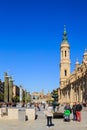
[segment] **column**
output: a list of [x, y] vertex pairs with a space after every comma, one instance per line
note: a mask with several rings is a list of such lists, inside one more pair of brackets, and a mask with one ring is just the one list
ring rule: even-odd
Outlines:
[[83, 92], [81, 88], [81, 96], [80, 101], [82, 104], [83, 100]]
[[13, 81], [12, 77], [9, 77], [9, 102], [12, 103], [13, 93]]
[[68, 90], [67, 88], [66, 95], [66, 102], [68, 102]]
[[72, 105], [74, 101], [73, 99], [73, 95], [74, 91], [73, 89], [73, 85], [71, 84], [70, 96], [70, 101]]
[[76, 102], [80, 101], [79, 100], [79, 91], [77, 87], [76, 89]]
[[23, 96], [22, 90], [22, 86], [20, 86], [20, 102], [22, 102]]
[[27, 102], [27, 93], [25, 89], [25, 105]]
[[80, 84], [78, 89], [79, 93], [78, 91], [79, 99], [78, 101], [81, 102], [81, 86]]
[[9, 87], [8, 89], [9, 86], [9, 77], [7, 73], [5, 71], [4, 78], [4, 102], [8, 103], [8, 98], [9, 94], [8, 96], [9, 90], [8, 91]]
[[61, 89], [61, 98], [60, 101], [62, 105], [63, 102], [63, 91]]

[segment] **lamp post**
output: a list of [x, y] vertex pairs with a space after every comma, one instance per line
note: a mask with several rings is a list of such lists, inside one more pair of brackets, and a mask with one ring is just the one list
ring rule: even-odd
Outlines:
[[20, 104], [22, 101], [23, 97], [22, 86], [20, 86]]

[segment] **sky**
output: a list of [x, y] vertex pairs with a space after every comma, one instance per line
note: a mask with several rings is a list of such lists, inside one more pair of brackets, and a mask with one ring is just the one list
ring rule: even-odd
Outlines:
[[76, 59], [78, 58], [79, 63], [82, 63], [82, 60], [84, 52], [87, 47], [87, 0], [0, 0], [0, 62], [0, 78], [3, 82], [4, 80], [4, 72], [7, 72], [9, 76], [12, 76], [14, 80], [14, 84], [18, 85], [18, 86], [22, 85], [24, 89], [25, 89], [31, 93], [34, 92], [41, 92], [43, 89], [44, 93], [52, 92], [54, 88], [55, 89], [59, 87], [60, 73], [59, 65], [60, 61], [60, 46], [62, 41], [64, 28], [65, 24], [68, 36], [68, 41], [70, 45], [70, 49], [71, 69], [71, 73], [73, 72], [75, 65]]

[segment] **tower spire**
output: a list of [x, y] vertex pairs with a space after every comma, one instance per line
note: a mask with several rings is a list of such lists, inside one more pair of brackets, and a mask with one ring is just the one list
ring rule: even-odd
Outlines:
[[63, 37], [63, 41], [66, 41], [67, 39], [67, 34], [66, 29], [66, 25], [64, 25], [64, 30]]
[[60, 47], [60, 84], [61, 88], [63, 88], [65, 83], [66, 83], [67, 78], [70, 76], [70, 48], [67, 38], [66, 25], [64, 25], [63, 39]]
[[85, 47], [85, 53], [87, 53], [87, 49]]

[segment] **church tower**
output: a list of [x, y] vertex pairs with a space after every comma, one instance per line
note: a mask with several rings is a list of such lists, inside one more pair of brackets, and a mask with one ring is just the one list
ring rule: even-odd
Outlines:
[[83, 61], [87, 66], [87, 51], [86, 48], [83, 56]]
[[64, 26], [63, 40], [62, 41], [60, 48], [60, 82], [61, 90], [63, 88], [67, 78], [70, 76], [70, 46], [68, 42], [66, 28], [66, 26]]

